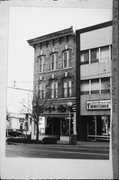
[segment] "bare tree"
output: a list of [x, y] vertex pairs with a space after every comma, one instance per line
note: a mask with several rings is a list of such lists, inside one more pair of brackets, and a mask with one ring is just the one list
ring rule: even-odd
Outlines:
[[51, 105], [53, 102], [53, 100], [49, 101], [48, 100], [50, 90], [49, 86], [50, 87], [48, 83], [46, 87], [45, 85], [45, 95], [44, 93], [43, 97], [40, 97], [39, 93], [34, 94], [33, 98], [32, 105], [30, 103], [26, 103], [24, 99], [22, 99], [22, 103], [21, 101], [23, 109], [19, 111], [21, 112], [19, 113], [24, 113], [29, 117], [31, 117], [31, 120], [35, 123], [36, 127], [36, 139], [38, 142], [39, 138], [39, 117], [43, 115], [42, 114], [46, 109], [46, 107]]

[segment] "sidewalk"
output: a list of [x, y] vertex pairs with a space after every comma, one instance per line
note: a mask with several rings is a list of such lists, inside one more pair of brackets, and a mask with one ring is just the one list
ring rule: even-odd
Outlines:
[[67, 141], [58, 141], [57, 144], [58, 146], [58, 144], [61, 145], [75, 146], [79, 147], [83, 146], [88, 147], [105, 147], [103, 148], [107, 147], [108, 148], [110, 144], [109, 142], [103, 142], [89, 141], [91, 142], [87, 141], [77, 141], [77, 144], [75, 145], [69, 144], [69, 142]]

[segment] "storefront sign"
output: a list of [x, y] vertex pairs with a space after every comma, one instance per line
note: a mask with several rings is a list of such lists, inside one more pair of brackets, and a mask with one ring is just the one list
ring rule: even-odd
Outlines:
[[101, 100], [99, 101], [87, 101], [87, 110], [100, 110], [107, 109], [111, 109], [111, 100]]

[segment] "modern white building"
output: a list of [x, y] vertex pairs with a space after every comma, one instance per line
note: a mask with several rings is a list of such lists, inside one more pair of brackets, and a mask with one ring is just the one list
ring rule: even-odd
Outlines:
[[76, 90], [77, 88], [77, 129], [78, 139], [87, 141], [90, 140], [108, 140], [110, 133], [110, 127], [111, 105], [111, 71], [112, 49], [112, 21], [104, 23], [78, 30], [76, 32], [76, 39], [77, 53], [76, 57], [77, 77]]

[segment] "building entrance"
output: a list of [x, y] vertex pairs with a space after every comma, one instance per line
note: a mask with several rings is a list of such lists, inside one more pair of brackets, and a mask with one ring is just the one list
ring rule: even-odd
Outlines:
[[46, 135], [54, 135], [59, 136], [60, 134], [60, 120], [57, 118], [47, 118], [47, 123], [46, 128], [45, 132], [46, 130]]
[[60, 136], [71, 136], [69, 135], [73, 134], [73, 118], [72, 116], [70, 120], [69, 117], [63, 117], [61, 118], [47, 118], [45, 133], [47, 135], [54, 135], [60, 138]]

